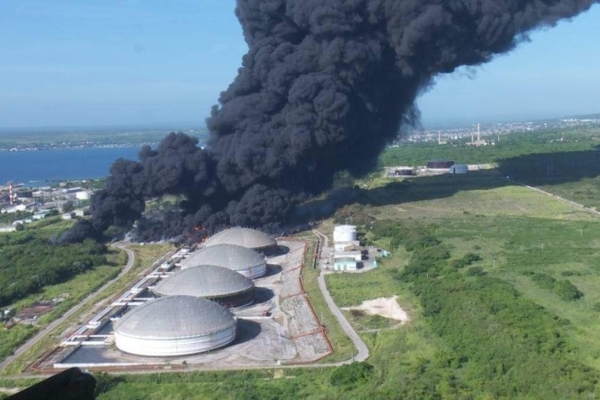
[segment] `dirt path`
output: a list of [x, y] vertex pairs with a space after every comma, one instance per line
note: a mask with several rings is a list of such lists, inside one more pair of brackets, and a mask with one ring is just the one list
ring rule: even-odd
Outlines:
[[575, 202], [543, 190], [512, 179], [507, 178], [507, 180], [511, 182], [537, 192], [554, 198], [561, 201], [582, 209], [596, 215], [600, 216], [600, 212], [593, 208], [587, 207], [582, 204]]
[[342, 310], [356, 310], [363, 311], [370, 315], [378, 315], [389, 319], [393, 319], [405, 323], [409, 321], [409, 316], [400, 306], [397, 301], [397, 295], [389, 298], [385, 298], [383, 297], [362, 302], [362, 304], [358, 306], [348, 307], [343, 307]]

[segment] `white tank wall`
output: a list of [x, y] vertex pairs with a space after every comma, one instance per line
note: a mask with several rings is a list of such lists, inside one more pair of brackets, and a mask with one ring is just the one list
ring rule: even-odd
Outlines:
[[234, 270], [237, 272], [246, 277], [250, 279], [253, 279], [261, 277], [265, 275], [267, 271], [266, 266], [266, 264], [262, 264], [257, 266], [245, 269], [239, 270]]
[[115, 343], [118, 349], [127, 353], [144, 356], [180, 356], [200, 353], [222, 347], [234, 340], [236, 336], [236, 324], [221, 331], [202, 336], [178, 339], [170, 339], [136, 338], [123, 335], [115, 330]]
[[354, 245], [359, 247], [360, 243], [359, 241], [352, 241], [350, 242], [335, 242], [334, 245], [334, 249], [336, 252], [341, 251], [345, 251], [347, 247], [354, 246]]
[[334, 242], [351, 242], [357, 240], [357, 235], [356, 226], [348, 225], [341, 225], [343, 226], [338, 226], [334, 228], [333, 236]]
[[77, 199], [80, 200], [90, 200], [91, 196], [90, 192], [82, 191], [75, 193]]

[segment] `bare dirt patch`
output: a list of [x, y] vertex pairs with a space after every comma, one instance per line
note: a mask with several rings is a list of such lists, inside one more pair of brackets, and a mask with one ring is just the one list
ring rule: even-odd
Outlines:
[[397, 302], [397, 295], [389, 298], [380, 298], [364, 301], [360, 306], [350, 307], [344, 307], [343, 310], [358, 310], [363, 311], [370, 315], [378, 315], [382, 317], [397, 320], [403, 324], [409, 322], [409, 315], [401, 308]]

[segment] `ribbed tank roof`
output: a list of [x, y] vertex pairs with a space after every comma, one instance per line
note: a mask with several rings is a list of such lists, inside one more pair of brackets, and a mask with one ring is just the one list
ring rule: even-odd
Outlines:
[[201, 265], [181, 270], [171, 276], [159, 282], [153, 290], [158, 294], [164, 296], [183, 295], [214, 298], [229, 296], [249, 291], [254, 287], [254, 283], [249, 279], [230, 269], [223, 267], [211, 265]]
[[171, 296], [154, 299], [132, 309], [116, 322], [114, 330], [122, 335], [126, 336], [150, 339], [174, 339], [201, 336], [226, 329], [236, 323], [234, 316], [224, 307], [214, 302], [202, 298], [189, 296]]
[[257, 230], [246, 228], [237, 227], [224, 230], [212, 236], [205, 242], [205, 246], [213, 246], [223, 244], [232, 244], [242, 246], [247, 248], [256, 249], [271, 247], [277, 244], [273, 238], [266, 234]]
[[262, 265], [266, 262], [263, 256], [252, 250], [238, 245], [223, 244], [221, 245], [216, 245], [204, 248], [195, 253], [182, 264], [182, 268], [186, 269], [198, 265], [213, 265], [230, 269], [235, 271], [244, 270]]

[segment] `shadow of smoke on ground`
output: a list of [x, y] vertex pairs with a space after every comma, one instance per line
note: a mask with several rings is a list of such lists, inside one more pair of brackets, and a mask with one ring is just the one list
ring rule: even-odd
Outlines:
[[600, 176], [600, 145], [593, 150], [566, 152], [560, 152], [537, 154], [533, 154], [501, 160], [498, 164], [500, 170], [504, 173], [510, 175], [512, 179], [532, 185], [539, 185], [560, 184], [579, 181], [588, 178], [595, 178]]
[[447, 198], [461, 191], [484, 190], [516, 185], [505, 178], [508, 176], [514, 180], [534, 186], [555, 185], [600, 177], [600, 150], [595, 150], [533, 154], [500, 160], [497, 169], [476, 171], [463, 175], [454, 175], [446, 174], [422, 177], [415, 177], [391, 182], [369, 189], [355, 187], [332, 190], [325, 198], [313, 200], [297, 208], [296, 216], [299, 222], [303, 222], [330, 217], [338, 210], [346, 205], [357, 203], [365, 205], [380, 206]]

